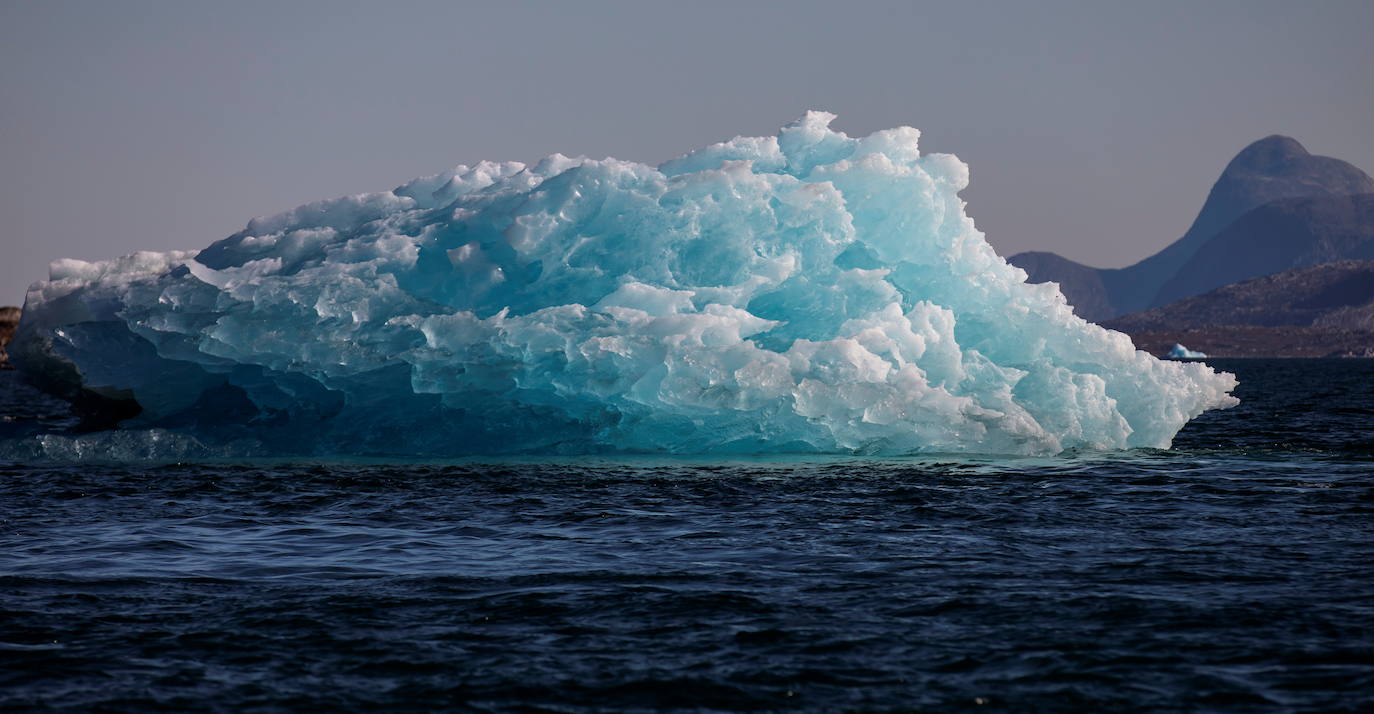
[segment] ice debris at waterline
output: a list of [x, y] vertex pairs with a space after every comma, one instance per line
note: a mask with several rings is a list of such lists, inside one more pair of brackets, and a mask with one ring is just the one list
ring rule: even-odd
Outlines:
[[740, 138], [703, 148], [659, 166], [553, 155], [532, 166], [487, 162], [412, 181], [394, 190], [314, 203], [263, 219], [199, 252], [141, 253], [106, 262], [56, 261], [49, 281], [31, 287], [13, 354], [22, 369], [52, 389], [127, 416], [122, 426], [251, 440], [263, 453], [410, 454], [661, 452], [698, 454], [763, 452], [1052, 454], [1068, 448], [1167, 447], [1182, 425], [1205, 410], [1233, 405], [1234, 377], [1199, 364], [1164, 362], [1134, 348], [1128, 337], [1077, 319], [1053, 284], [1030, 285], [984, 241], [957, 195], [968, 183], [967, 166], [951, 155], [918, 153], [918, 130], [902, 127], [855, 139], [828, 128], [834, 115], [812, 111], [771, 138]]
[[1180, 343], [1176, 343], [1165, 356], [1171, 359], [1202, 359], [1208, 357], [1205, 353], [1189, 349]]

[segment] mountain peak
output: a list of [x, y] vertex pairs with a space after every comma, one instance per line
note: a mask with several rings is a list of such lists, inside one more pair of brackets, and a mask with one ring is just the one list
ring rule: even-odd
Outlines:
[[1226, 173], [1243, 172], [1258, 172], [1265, 173], [1279, 171], [1296, 160], [1311, 156], [1300, 142], [1288, 136], [1274, 134], [1251, 143], [1235, 156], [1226, 168]]
[[[1254, 234], [1267, 236], [1266, 251], [1255, 250], [1255, 240], [1225, 243], [1227, 249], [1218, 248], [1206, 253], [1207, 260], [1188, 270], [1188, 280], [1179, 277], [1201, 250], [1241, 218], [1267, 204], [1288, 200], [1374, 195], [1374, 179], [1356, 167], [1338, 159], [1310, 154], [1295, 138], [1276, 134], [1252, 142], [1235, 156], [1212, 187], [1197, 217], [1183, 236], [1160, 252], [1126, 268], [1094, 270], [1057, 256], [1027, 253], [1011, 257], [1011, 262], [1027, 271], [1030, 282], [1056, 281], [1080, 315], [1097, 317], [1143, 310], [1193, 295], [1227, 282], [1292, 268], [1300, 237], [1318, 229], [1323, 236], [1337, 229], [1321, 226], [1343, 226], [1340, 231], [1347, 240], [1360, 225], [1371, 225], [1366, 213], [1355, 214], [1356, 205], [1365, 211], [1362, 200], [1319, 202], [1320, 212], [1299, 214], [1286, 224], [1287, 238], [1273, 235], [1279, 228], [1270, 224], [1279, 215], [1288, 216], [1284, 203], [1242, 227]], [[1331, 260], [1335, 257], [1374, 258], [1369, 241], [1361, 237], [1358, 250], [1351, 242], [1327, 241], [1304, 261]]]

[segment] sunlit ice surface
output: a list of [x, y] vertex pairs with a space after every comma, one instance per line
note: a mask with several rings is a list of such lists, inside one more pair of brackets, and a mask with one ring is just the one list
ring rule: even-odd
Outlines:
[[1128, 337], [1076, 318], [1054, 284], [1031, 285], [993, 250], [963, 210], [969, 169], [953, 155], [919, 153], [919, 131], [905, 126], [854, 139], [829, 127], [834, 115], [812, 111], [771, 137], [739, 137], [658, 165], [553, 155], [533, 165], [484, 162], [412, 181], [393, 190], [313, 203], [263, 219], [199, 252], [139, 253], [107, 262], [56, 261], [49, 280], [32, 285], [11, 354], [24, 373], [52, 391], [127, 415], [120, 431], [75, 438], [59, 447], [156, 455], [216, 443], [223, 454], [456, 456], [478, 454], [958, 454], [1051, 455], [1074, 449], [1167, 448], [1182, 425], [1206, 410], [1231, 406], [1235, 378], [1198, 363], [1165, 362], [1135, 349]]

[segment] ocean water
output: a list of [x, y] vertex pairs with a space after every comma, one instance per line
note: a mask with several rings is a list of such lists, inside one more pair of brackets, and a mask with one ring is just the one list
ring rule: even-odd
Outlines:
[[[878, 461], [856, 458], [729, 462], [655, 459], [417, 463], [0, 463], [0, 711], [425, 711], [564, 712], [640, 711], [1374, 711], [1374, 360], [1213, 360], [1241, 378], [1239, 408], [1206, 414], [1181, 432], [1173, 450], [1064, 455], [1042, 459], [919, 458]], [[11, 373], [0, 373], [0, 439], [73, 428], [61, 405], [27, 391]]]

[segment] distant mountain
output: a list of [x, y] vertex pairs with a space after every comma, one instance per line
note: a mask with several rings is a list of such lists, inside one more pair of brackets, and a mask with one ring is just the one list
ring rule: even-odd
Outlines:
[[1328, 196], [1273, 201], [1246, 213], [1204, 244], [1195, 254], [1159, 291], [1157, 302], [1165, 304], [1238, 281], [1305, 266], [1315, 265], [1345, 258], [1374, 259], [1374, 193], [1349, 196]]
[[1239, 282], [1157, 308], [1119, 317], [1102, 324], [1131, 335], [1138, 347], [1157, 353], [1177, 342], [1215, 356], [1374, 356], [1374, 260], [1347, 260], [1296, 269]]
[[1357, 329], [1374, 329], [1374, 260], [1345, 260], [1281, 272], [1229, 285], [1161, 307], [1119, 317], [1104, 324], [1115, 329], [1133, 330], [1207, 327], [1218, 325], [1287, 326], [1318, 326]]
[[[1079, 314], [1089, 320], [1099, 320], [1156, 306], [1206, 289], [1190, 278], [1171, 285], [1173, 278], [1186, 270], [1205, 273], [1214, 266], [1200, 262], [1192, 269], [1190, 265], [1205, 246], [1233, 223], [1255, 209], [1275, 201], [1313, 197], [1335, 197], [1374, 193], [1374, 179], [1349, 163], [1334, 158], [1310, 155], [1300, 143], [1289, 137], [1274, 135], [1250, 144], [1230, 162], [1212, 188], [1197, 218], [1184, 236], [1156, 254], [1124, 269], [1097, 269], [1048, 253], [1023, 253], [1012, 256], [1008, 261], [1028, 271], [1031, 282], [1057, 281]], [[1073, 300], [1075, 295], [1085, 300], [1081, 306]], [[1274, 268], [1278, 271], [1291, 266], [1291, 262]], [[1315, 231], [1323, 234], [1332, 232], [1329, 227]], [[1099, 297], [1105, 292], [1105, 306]]]
[[1031, 277], [1033, 283], [1052, 281], [1059, 283], [1061, 290], [1078, 315], [1094, 322], [1114, 316], [1115, 312], [1099, 270], [1071, 261], [1051, 252], [1023, 252], [1009, 259], [1013, 264], [1025, 270]]

